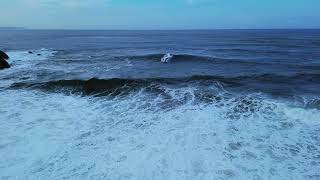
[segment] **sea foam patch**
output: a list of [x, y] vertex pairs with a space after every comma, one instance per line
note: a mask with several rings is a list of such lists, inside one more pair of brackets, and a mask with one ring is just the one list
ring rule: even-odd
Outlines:
[[10, 58], [8, 61], [11, 66], [11, 68], [3, 70], [0, 75], [1, 82], [0, 87], [7, 87], [11, 84], [20, 80], [21, 79], [28, 79], [32, 76], [35, 76], [30, 73], [37, 70], [42, 66], [38, 66], [38, 63], [42, 62], [54, 56], [57, 52], [49, 49], [41, 48], [43, 49], [34, 50], [30, 51], [31, 53], [28, 51], [11, 51], [7, 52], [7, 53]]
[[23, 64], [31, 63], [28, 61], [36, 61], [45, 60], [49, 58], [50, 57], [54, 56], [57, 51], [50, 50], [48, 49], [43, 48], [38, 50], [24, 51], [9, 51], [7, 54], [9, 55], [10, 59], [13, 63], [21, 64], [25, 63]]
[[46, 60], [49, 58], [54, 56], [57, 52], [52, 50], [41, 48], [43, 49], [28, 51], [10, 51], [6, 54], [8, 54], [10, 58], [9, 61], [12, 67], [12, 68], [9, 69], [12, 71], [18, 71], [25, 70], [28, 68], [35, 68], [37, 62]]
[[[0, 104], [1, 117], [0, 154], [3, 159], [0, 163], [1, 178], [58, 179], [172, 179], [179, 177], [183, 179], [208, 179], [212, 178], [231, 179], [306, 179], [319, 176], [318, 170], [320, 166], [319, 159], [320, 153], [319, 134], [320, 122], [307, 123], [308, 117], [320, 116], [319, 111], [310, 111], [299, 108], [300, 114], [295, 116], [296, 109], [285, 103], [270, 99], [260, 98], [254, 95], [242, 97], [235, 97], [223, 102], [207, 104], [201, 103], [193, 103], [194, 98], [187, 98], [189, 101], [170, 109], [162, 109], [158, 106], [169, 99], [161, 97], [153, 98], [142, 91], [133, 93], [125, 98], [103, 98], [85, 97], [27, 90], [11, 90], [0, 93]], [[174, 101], [185, 100], [185, 95], [192, 96], [193, 88], [179, 89], [167, 89]]]

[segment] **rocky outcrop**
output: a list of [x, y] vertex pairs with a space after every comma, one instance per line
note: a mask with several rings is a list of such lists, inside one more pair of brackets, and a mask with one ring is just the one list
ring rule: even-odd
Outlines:
[[10, 58], [9, 57], [7, 54], [0, 50], [0, 69], [10, 68], [10, 66], [6, 60]]
[[9, 56], [4, 52], [0, 50], [0, 59], [3, 60], [1, 59], [5, 60], [9, 59]]
[[1, 69], [10, 68], [10, 66], [6, 60], [0, 60], [0, 71]]

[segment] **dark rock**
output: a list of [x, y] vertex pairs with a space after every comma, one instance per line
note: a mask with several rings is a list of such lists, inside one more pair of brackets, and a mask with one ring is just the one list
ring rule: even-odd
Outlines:
[[33, 54], [33, 52], [32, 51], [28, 51], [29, 54]]
[[10, 66], [6, 60], [2, 59], [0, 59], [0, 69], [10, 68]]
[[7, 54], [0, 50], [0, 61], [2, 59], [6, 60], [10, 58], [9, 57]]
[[37, 54], [39, 56], [42, 54]]

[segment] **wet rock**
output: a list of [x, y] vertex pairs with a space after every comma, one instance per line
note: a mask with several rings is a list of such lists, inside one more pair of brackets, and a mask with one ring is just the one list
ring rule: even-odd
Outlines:
[[10, 66], [6, 60], [9, 59], [9, 56], [4, 52], [0, 50], [0, 69], [10, 68]]
[[33, 52], [32, 51], [28, 51], [29, 54], [33, 54]]
[[10, 68], [10, 66], [6, 60], [2, 59], [0, 59], [0, 69]]
[[9, 59], [9, 56], [4, 52], [0, 50], [0, 60], [5, 60]]
[[37, 56], [40, 56], [42, 54], [37, 54]]

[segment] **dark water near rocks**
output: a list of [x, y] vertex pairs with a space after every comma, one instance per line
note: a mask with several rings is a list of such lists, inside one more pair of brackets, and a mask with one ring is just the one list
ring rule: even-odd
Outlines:
[[[320, 134], [320, 30], [225, 30], [203, 31], [76, 31], [22, 30], [20, 31], [0, 31], [0, 49], [7, 51], [10, 57], [11, 69], [0, 71], [0, 96], [1, 128], [0, 155], [6, 159], [0, 163], [1, 178], [26, 178], [108, 179], [196, 179], [297, 179], [320, 179]], [[169, 63], [161, 63], [160, 58], [167, 53], [175, 55]]]

